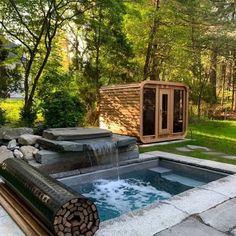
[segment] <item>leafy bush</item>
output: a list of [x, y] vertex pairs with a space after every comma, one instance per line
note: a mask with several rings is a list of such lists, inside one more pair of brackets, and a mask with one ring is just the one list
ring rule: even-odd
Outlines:
[[41, 106], [42, 106], [43, 114], [46, 127], [47, 126], [52, 128], [67, 127], [83, 126], [84, 112], [84, 108], [78, 97], [71, 95], [66, 91], [58, 91], [51, 94], [46, 97], [45, 98]]
[[4, 111], [1, 107], [0, 109], [0, 126], [4, 125], [6, 121], [6, 116], [5, 109]]
[[33, 127], [35, 121], [37, 117], [37, 111], [35, 109], [29, 110], [25, 110], [22, 108], [20, 112], [20, 118], [21, 122], [20, 120], [21, 125], [31, 127]]

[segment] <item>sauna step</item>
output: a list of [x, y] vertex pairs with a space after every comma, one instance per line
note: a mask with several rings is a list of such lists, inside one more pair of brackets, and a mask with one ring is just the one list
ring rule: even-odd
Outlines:
[[162, 167], [157, 167], [153, 168], [150, 168], [149, 170], [160, 174], [163, 175], [169, 174], [173, 171], [170, 169], [169, 169]]
[[167, 175], [162, 176], [163, 178], [174, 182], [178, 182], [184, 185], [191, 187], [196, 187], [201, 186], [207, 183], [199, 181], [198, 181], [191, 178], [186, 177], [175, 174], [169, 174]]

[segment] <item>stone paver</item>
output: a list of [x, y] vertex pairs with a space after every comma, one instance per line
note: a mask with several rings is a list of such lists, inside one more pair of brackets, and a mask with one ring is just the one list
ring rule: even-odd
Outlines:
[[221, 156], [225, 154], [223, 153], [214, 151], [210, 151], [208, 152], [203, 152], [203, 154], [211, 155], [216, 156]]
[[231, 231], [232, 236], [236, 236], [236, 228]]
[[[165, 200], [164, 202], [168, 203], [180, 209], [190, 215], [203, 212], [229, 199], [230, 198], [220, 194], [213, 191], [198, 188], [194, 188], [194, 189], [189, 190], [182, 193], [174, 196], [169, 200]], [[195, 204], [198, 203], [200, 204]]]
[[193, 150], [186, 147], [177, 147], [176, 149], [177, 151], [186, 152], [192, 152]]
[[228, 232], [235, 227], [236, 227], [236, 198], [233, 199], [228, 201], [217, 206], [216, 207], [209, 210], [200, 214], [200, 216], [204, 223], [220, 231], [224, 232]]
[[187, 145], [187, 148], [194, 150], [210, 151], [212, 150], [208, 148], [203, 146], [189, 145]]
[[0, 218], [6, 216], [7, 214], [4, 209], [0, 206]]
[[227, 197], [232, 198], [236, 197], [236, 175], [231, 175], [213, 182], [209, 183], [206, 185], [199, 187], [202, 188], [216, 192], [222, 194]]
[[220, 232], [215, 229], [212, 228], [201, 223], [196, 219], [192, 218], [189, 218], [189, 219], [169, 229], [163, 231], [159, 233], [155, 234], [155, 236], [199, 236], [226, 236], [226, 234]]
[[222, 155], [222, 157], [228, 159], [232, 160], [236, 160], [236, 156], [230, 155]]
[[7, 215], [5, 211], [0, 205], [0, 235], [3, 236], [25, 236], [25, 235], [12, 219], [10, 217], [8, 214]]
[[124, 215], [117, 219], [108, 221], [100, 225], [100, 229], [96, 234], [96, 236], [150, 236], [154, 235], [154, 234], [181, 222], [188, 215], [181, 211], [170, 205], [161, 203], [163, 204], [153, 204], [146, 208]]

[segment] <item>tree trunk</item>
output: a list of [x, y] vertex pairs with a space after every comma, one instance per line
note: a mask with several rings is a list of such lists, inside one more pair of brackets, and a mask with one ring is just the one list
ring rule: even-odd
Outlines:
[[201, 113], [201, 94], [199, 94], [197, 104], [197, 116], [200, 121]]
[[236, 111], [236, 60], [234, 60], [233, 75], [232, 91], [232, 111]]
[[[155, 39], [156, 37], [158, 25], [158, 20], [159, 22], [157, 15], [155, 15], [149, 36], [148, 44], [147, 49], [145, 62], [144, 67], [144, 80], [151, 76], [149, 75], [152, 74], [152, 79], [155, 75], [157, 64], [157, 44]], [[160, 0], [155, 0], [155, 14], [158, 12], [159, 8]], [[150, 68], [152, 63], [150, 62], [154, 61], [153, 62], [152, 68]]]
[[211, 61], [210, 74], [210, 78], [212, 93], [212, 104], [215, 104], [217, 101], [217, 95], [216, 91], [217, 79], [217, 49], [218, 48], [214, 47], [211, 52]]
[[222, 81], [222, 91], [221, 106], [223, 110], [223, 108], [225, 97], [224, 98], [225, 91], [226, 77], [226, 67], [227, 69], [226, 64], [226, 63], [224, 60], [222, 63], [222, 69], [221, 73]]

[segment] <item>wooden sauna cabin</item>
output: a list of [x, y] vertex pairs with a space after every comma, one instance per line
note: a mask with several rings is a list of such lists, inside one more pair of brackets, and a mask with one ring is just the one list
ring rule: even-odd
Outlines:
[[169, 140], [181, 139], [185, 137], [187, 129], [188, 119], [188, 88], [183, 84], [179, 83], [155, 81], [144, 81], [144, 82], [132, 84], [107, 86], [100, 89], [100, 96], [101, 100], [100, 109], [100, 127], [108, 129], [114, 133], [133, 136], [137, 137], [142, 143], [150, 143]]

